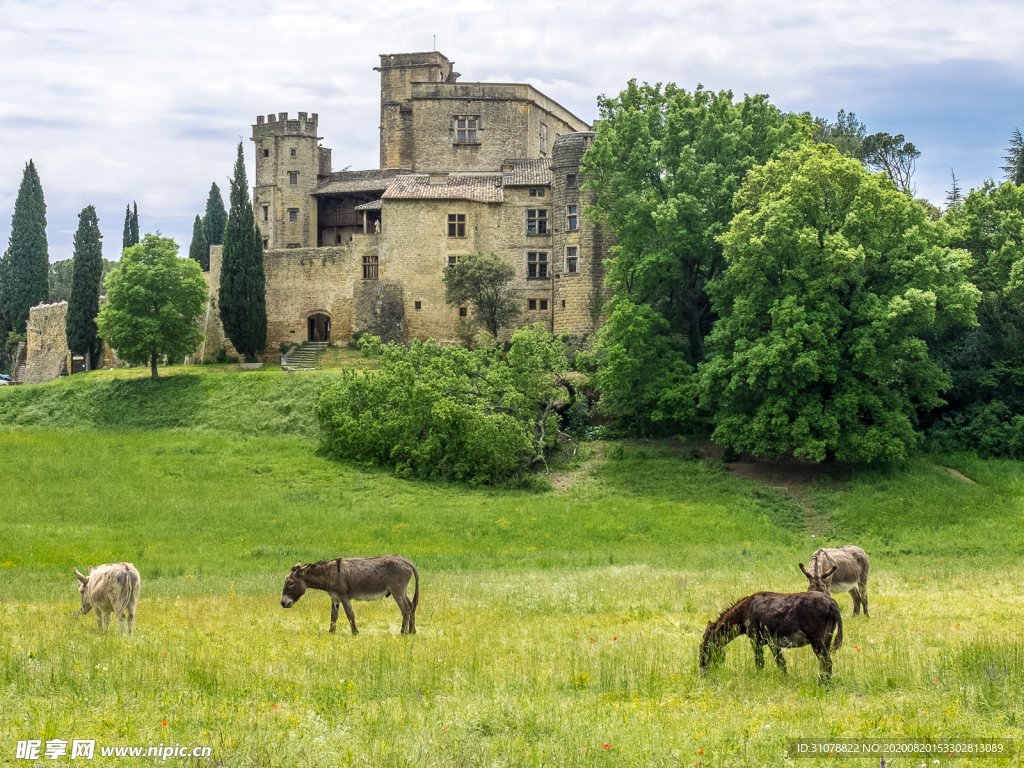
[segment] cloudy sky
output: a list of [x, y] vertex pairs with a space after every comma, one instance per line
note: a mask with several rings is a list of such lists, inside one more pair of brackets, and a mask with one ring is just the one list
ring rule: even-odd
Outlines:
[[1024, 12], [1012, 1], [886, 0], [633, 0], [626, 2], [447, 0], [348, 2], [198, 0], [101, 0], [0, 0], [0, 247], [6, 247], [15, 198], [26, 161], [35, 160], [46, 195], [50, 260], [70, 258], [78, 213], [89, 203], [98, 209], [107, 259], [117, 259], [126, 203], [137, 201], [143, 232], [161, 230], [187, 250], [195, 215], [203, 212], [211, 182], [217, 182], [225, 195], [238, 141], [244, 139], [251, 184], [253, 146], [249, 139], [256, 114], [317, 112], [324, 145], [332, 148], [335, 169], [378, 167], [379, 54], [431, 50], [434, 46], [454, 61], [463, 81], [529, 82], [589, 123], [596, 117], [596, 96], [617, 93], [629, 79], [766, 94], [781, 108], [834, 118], [839, 108], [854, 112], [870, 131], [902, 133], [922, 151], [914, 179], [919, 195], [941, 204], [950, 185], [951, 167], [965, 189], [1002, 176], [1003, 155], [1014, 127], [1024, 128]]

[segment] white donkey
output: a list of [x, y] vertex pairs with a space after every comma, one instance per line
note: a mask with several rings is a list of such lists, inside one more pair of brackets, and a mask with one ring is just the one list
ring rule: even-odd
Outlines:
[[129, 635], [133, 632], [136, 608], [140, 593], [141, 581], [138, 571], [131, 563], [120, 562], [115, 564], [106, 564], [94, 567], [90, 566], [88, 576], [83, 575], [75, 567], [74, 572], [79, 581], [82, 602], [80, 613], [87, 614], [92, 608], [96, 608], [96, 617], [99, 628], [105, 630], [112, 614], [117, 614], [123, 635], [127, 623], [127, 631]]

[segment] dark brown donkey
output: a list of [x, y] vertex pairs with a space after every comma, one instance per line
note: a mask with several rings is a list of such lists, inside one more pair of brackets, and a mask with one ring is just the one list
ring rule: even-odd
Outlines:
[[[816, 592], [786, 594], [767, 592], [759, 592], [742, 599], [727, 609], [713, 622], [708, 622], [700, 648], [700, 670], [703, 675], [711, 665], [724, 661], [724, 646], [740, 635], [748, 635], [753, 645], [756, 666], [761, 670], [764, 665], [763, 646], [768, 644], [781, 671], [786, 672], [786, 665], [781, 653], [781, 648], [800, 647], [810, 644], [820, 663], [821, 669], [820, 683], [831, 679], [832, 669], [831, 652], [842, 647], [842, 621], [837, 604], [829, 595]], [[833, 633], [838, 632], [833, 646]]]
[[[377, 557], [347, 559], [341, 558], [304, 565], [300, 562], [293, 567], [286, 579], [281, 598], [282, 607], [289, 608], [300, 599], [308, 588], [323, 590], [328, 593], [332, 601], [330, 632], [335, 633], [339, 604], [343, 606], [353, 634], [358, 634], [350, 600], [370, 601], [393, 596], [402, 613], [402, 634], [415, 634], [415, 612], [418, 604], [419, 588], [418, 572], [411, 562], [397, 554]], [[415, 577], [415, 590], [411, 602], [407, 595], [407, 587], [411, 577]]]

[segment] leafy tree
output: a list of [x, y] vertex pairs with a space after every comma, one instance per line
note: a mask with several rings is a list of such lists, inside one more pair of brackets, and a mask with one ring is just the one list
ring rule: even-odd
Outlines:
[[3, 304], [3, 314], [6, 325], [18, 334], [25, 333], [30, 308], [38, 303], [47, 301], [49, 294], [48, 272], [49, 268], [44, 195], [34, 163], [30, 160], [25, 169], [15, 204], [8, 248], [4, 257], [3, 284], [0, 288]]
[[216, 183], [213, 183], [209, 193], [203, 220], [206, 238], [208, 245], [218, 245], [223, 244], [224, 233], [228, 217], [220, 190]]
[[718, 238], [732, 216], [731, 201], [747, 172], [782, 150], [804, 144], [811, 130], [807, 118], [783, 115], [762, 95], [746, 97], [736, 104], [730, 91], [714, 93], [699, 87], [692, 93], [672, 84], [662, 87], [633, 82], [616, 98], [600, 98], [597, 137], [583, 159], [583, 169], [596, 202], [585, 213], [615, 233], [618, 243], [608, 267], [608, 284], [615, 290], [613, 302], [627, 299], [637, 305], [647, 305], [668, 322], [661, 333], [688, 340], [686, 356], [691, 366], [704, 359], [703, 342], [713, 320], [705, 286], [725, 266]]
[[815, 120], [817, 129], [813, 136], [813, 142], [831, 144], [844, 155], [858, 159], [862, 158], [862, 147], [866, 134], [866, 126], [857, 119], [854, 112], [847, 112], [841, 109], [838, 113], [836, 123], [830, 123], [826, 120], [819, 118]]
[[931, 358], [923, 336], [933, 330], [973, 324], [978, 292], [965, 277], [971, 261], [967, 253], [943, 247], [943, 227], [930, 221], [920, 205], [827, 144], [788, 153], [751, 172], [736, 199], [736, 216], [721, 239], [729, 267], [711, 289], [716, 309], [721, 315], [712, 335], [714, 354], [702, 369], [701, 403], [714, 414], [714, 439], [733, 449], [778, 457], [792, 447], [796, 455], [819, 461], [833, 456], [848, 461], [901, 460], [921, 437], [915, 430], [917, 414], [943, 404], [939, 394], [949, 387], [949, 378]]
[[360, 340], [364, 355], [380, 359], [379, 370], [371, 374], [345, 371], [323, 389], [314, 407], [327, 453], [342, 459], [393, 467], [401, 476], [458, 480], [477, 484], [507, 481], [538, 466], [556, 445], [558, 418], [554, 407], [565, 392], [552, 384], [566, 366], [562, 344], [539, 325], [515, 331], [509, 349], [493, 339], [472, 349], [459, 346], [415, 341], [410, 347], [394, 344], [382, 345], [378, 337], [364, 336]]
[[1007, 149], [1007, 154], [1004, 158], [1008, 164], [1000, 168], [1006, 172], [1005, 179], [1017, 186], [1024, 184], [1024, 140], [1019, 129], [1015, 129], [1011, 137], [1010, 145]]
[[912, 192], [911, 181], [915, 168], [916, 160], [921, 154], [912, 143], [906, 141], [903, 133], [893, 136], [883, 131], [865, 137], [862, 146], [862, 160], [868, 168], [876, 172], [884, 171], [901, 191]]
[[101, 308], [97, 322], [100, 336], [117, 351], [119, 357], [133, 364], [150, 364], [152, 379], [158, 378], [157, 366], [161, 357], [180, 358], [195, 351], [204, 338], [199, 328], [198, 320], [205, 306], [207, 287], [200, 268], [193, 260], [177, 258], [178, 247], [173, 239], [147, 233], [141, 243], [126, 250], [118, 266], [106, 278], [108, 302]]
[[981, 293], [981, 301], [976, 311], [978, 326], [963, 332], [937, 333], [932, 344], [934, 358], [951, 374], [952, 385], [945, 396], [949, 403], [929, 431], [933, 440], [942, 434], [941, 445], [945, 449], [975, 450], [985, 456], [1017, 457], [1024, 455], [1013, 446], [1024, 432], [1014, 439], [1010, 424], [1015, 415], [1024, 414], [1024, 188], [1007, 181], [1000, 185], [990, 180], [979, 189], [970, 191], [961, 204], [947, 213], [942, 222], [949, 230], [950, 244], [968, 251], [973, 256], [968, 276]]
[[189, 257], [199, 263], [203, 271], [209, 271], [209, 245], [206, 237], [204, 224], [202, 219], [197, 215], [194, 222], [193, 231], [189, 251]]
[[456, 264], [448, 266], [443, 275], [446, 304], [457, 306], [469, 303], [473, 305], [475, 319], [484, 325], [493, 337], [497, 337], [500, 328], [513, 324], [520, 315], [518, 303], [508, 290], [508, 283], [514, 278], [515, 269], [494, 254], [471, 253], [460, 257]]
[[74, 259], [65, 259], [60, 261], [50, 262], [48, 266], [48, 274], [49, 300], [53, 303], [70, 300], [74, 266]]
[[265, 280], [262, 237], [255, 224], [252, 205], [249, 198], [242, 143], [239, 142], [230, 195], [231, 206], [224, 235], [219, 293], [219, 309], [225, 333], [239, 353], [244, 355], [247, 362], [253, 362], [266, 346], [267, 320], [265, 298]]
[[66, 318], [65, 329], [69, 351], [86, 357], [87, 369], [91, 369], [100, 356], [101, 344], [98, 335], [96, 321], [99, 311], [99, 291], [103, 270], [101, 235], [95, 208], [88, 205], [79, 215], [79, 225], [74, 237], [73, 277]]

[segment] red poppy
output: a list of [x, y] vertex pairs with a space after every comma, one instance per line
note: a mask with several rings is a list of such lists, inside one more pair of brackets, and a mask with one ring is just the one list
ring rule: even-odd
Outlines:
[[594, 638], [590, 638], [591, 643], [592, 642], [594, 642], [597, 640]]
[[699, 749], [697, 753], [701, 755], [705, 753], [704, 752], [703, 749]]
[[167, 721], [163, 721], [162, 724], [162, 726], [167, 726]]
[[933, 682], [934, 684], [938, 684], [939, 680], [937, 679], [936, 678]]
[[278, 706], [276, 703], [273, 707], [274, 709], [278, 709], [279, 704]]
[[611, 748], [609, 744], [607, 743], [606, 742], [603, 746], [603, 748], [607, 750]]
[[613, 641], [617, 641], [617, 636], [615, 636], [614, 638], [613, 636]]

